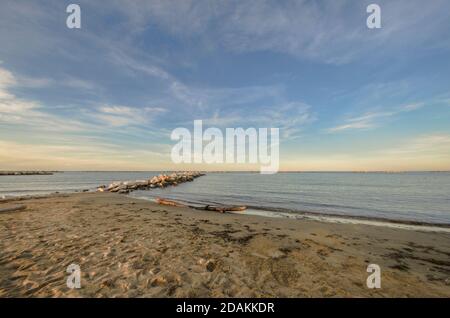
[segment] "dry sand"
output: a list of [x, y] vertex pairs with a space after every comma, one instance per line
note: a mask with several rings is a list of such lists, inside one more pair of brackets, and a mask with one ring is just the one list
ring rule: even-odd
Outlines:
[[[244, 297], [405, 297], [427, 296], [450, 297], [450, 233], [431, 233], [366, 225], [337, 224], [305, 220], [276, 219], [242, 214], [225, 214], [162, 206], [116, 194], [84, 193], [0, 203], [0, 209], [20, 204], [27, 204], [27, 210], [0, 213], [0, 297]], [[370, 262], [381, 266], [381, 289], [366, 288], [367, 266]], [[66, 267], [73, 262], [81, 267], [81, 289], [68, 289]]]

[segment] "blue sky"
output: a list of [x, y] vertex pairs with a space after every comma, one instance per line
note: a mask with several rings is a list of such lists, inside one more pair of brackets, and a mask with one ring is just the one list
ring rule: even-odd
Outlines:
[[[450, 3], [444, 0], [424, 1], [377, 1], [382, 11], [382, 29], [368, 29], [366, 7], [375, 1], [189, 1], [16, 1], [2, 0], [0, 8], [0, 169], [111, 170], [150, 170], [182, 168], [221, 169], [251, 169], [246, 166], [176, 167], [170, 162], [171, 132], [176, 127], [192, 128], [194, 119], [202, 119], [206, 125], [218, 127], [280, 127], [281, 170], [450, 170]], [[81, 6], [82, 28], [78, 30], [66, 28], [66, 5], [76, 3]]]

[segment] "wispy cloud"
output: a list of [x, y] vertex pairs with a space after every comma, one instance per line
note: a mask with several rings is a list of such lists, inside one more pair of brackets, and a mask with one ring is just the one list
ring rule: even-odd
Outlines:
[[354, 130], [369, 129], [377, 127], [383, 124], [383, 121], [389, 118], [397, 115], [401, 113], [413, 111], [418, 109], [424, 106], [423, 102], [405, 105], [390, 111], [369, 112], [359, 116], [350, 118], [346, 120], [344, 124], [340, 125], [327, 129], [328, 132], [333, 133], [340, 132], [348, 130]]
[[6, 90], [17, 83], [12, 73], [5, 69], [0, 67], [0, 98], [6, 99], [8, 98], [12, 98], [13, 96]]
[[282, 104], [276, 106], [261, 110], [258, 115], [255, 116], [254, 120], [261, 123], [267, 127], [274, 127], [280, 129], [281, 142], [298, 138], [301, 136], [301, 132], [307, 128], [307, 126], [317, 120], [317, 116], [313, 111], [311, 106], [301, 102], [290, 102]]
[[[0, 161], [3, 169], [29, 169], [29, 167], [34, 167], [45, 170], [77, 170], [81, 169], [86, 170], [127, 170], [131, 166], [136, 170], [143, 170], [164, 169], [169, 158], [170, 150], [159, 152], [142, 149], [129, 149], [125, 150], [117, 145], [100, 145], [96, 143], [89, 143], [85, 141], [81, 144], [78, 142], [69, 144], [65, 141], [60, 144], [36, 143], [25, 143], [10, 141], [4, 141], [0, 140], [0, 149], [8, 149], [7, 152], [0, 152]], [[22, 158], [18, 162], [17, 158]]]
[[148, 59], [144, 62], [137, 59], [133, 57], [129, 54], [125, 52], [118, 47], [114, 46], [110, 46], [108, 45], [111, 52], [109, 52], [110, 56], [112, 62], [117, 64], [128, 68], [135, 71], [142, 72], [146, 74], [160, 79], [169, 81], [176, 82], [176, 80], [171, 74], [167, 72], [163, 69], [155, 64], [155, 62]]
[[[279, 128], [281, 140], [283, 142], [296, 139], [301, 136], [301, 132], [308, 128], [308, 126], [317, 120], [317, 115], [311, 106], [302, 102], [280, 102], [276, 100], [265, 101], [266, 103], [256, 107], [256, 109], [248, 109], [242, 108], [239, 104], [235, 107], [227, 107], [209, 110], [212, 114], [207, 112], [202, 115], [197, 114], [191, 119], [201, 119], [206, 126], [213, 126], [221, 128], [232, 127], [240, 127], [247, 128], [251, 127], [262, 128]], [[246, 90], [239, 90], [243, 99], [254, 99], [258, 100], [263, 97], [268, 97], [261, 90], [261, 95], [254, 95], [250, 93], [251, 97], [246, 95]], [[191, 125], [193, 122], [183, 121], [179, 125]], [[231, 101], [231, 97], [237, 92], [227, 92], [231, 95], [227, 95]], [[213, 103], [213, 105], [225, 105], [223, 103]], [[231, 102], [229, 106], [233, 106]]]
[[166, 110], [162, 108], [154, 107], [143, 107], [113, 106], [102, 106], [97, 109], [97, 111], [91, 114], [93, 117], [108, 125], [116, 127], [125, 126], [132, 126], [146, 124], [150, 123], [154, 119], [160, 114], [165, 112]]
[[[450, 159], [450, 134], [444, 133], [434, 133], [419, 136], [404, 142], [403, 145], [393, 148], [385, 149], [379, 152], [388, 155], [408, 155], [414, 157], [421, 155], [429, 155], [435, 158], [437, 157], [444, 156]], [[450, 168], [450, 161], [448, 164], [448, 168]]]
[[[448, 27], [448, 18], [442, 9], [448, 4], [443, 0], [434, 1], [425, 7], [418, 1], [387, 1], [381, 0], [377, 3], [383, 8], [383, 28], [370, 36], [365, 25], [366, 7], [371, 1], [285, 1], [282, 6], [270, 0], [250, 1], [201, 1], [183, 0], [181, 1], [135, 1], [126, 5], [121, 1], [114, 1], [112, 7], [125, 14], [130, 24], [138, 30], [144, 30], [151, 24], [155, 24], [163, 30], [182, 40], [202, 39], [202, 43], [214, 48], [238, 52], [272, 51], [333, 64], [347, 63], [363, 57], [365, 53], [383, 48], [383, 51], [401, 49], [396, 40], [401, 38], [403, 47], [419, 47], [430, 40], [425, 34], [442, 33], [442, 28]], [[424, 31], [422, 35], [414, 31], [418, 26]], [[220, 42], [212, 40], [220, 38]]]
[[4, 124], [13, 125], [23, 125], [36, 128], [41, 130], [54, 131], [81, 131], [91, 129], [95, 129], [95, 126], [75, 120], [67, 118], [62, 118], [56, 115], [44, 111], [42, 105], [38, 102], [32, 100], [16, 97], [10, 90], [16, 86], [29, 85], [29, 83], [21, 84], [13, 74], [4, 68], [0, 68], [0, 122]]
[[[77, 118], [66, 114], [57, 115], [54, 109], [46, 109], [40, 102], [24, 98], [20, 98], [14, 95], [11, 90], [17, 87], [41, 87], [41, 80], [36, 81], [32, 78], [27, 78], [14, 76], [10, 71], [0, 67], [0, 122], [4, 124], [28, 126], [38, 130], [66, 132], [68, 131], [77, 132], [83, 132], [87, 133], [106, 129], [110, 126], [116, 127], [121, 126], [134, 126], [142, 124], [148, 124], [159, 115], [167, 111], [163, 108], [146, 106], [140, 107], [134, 107], [111, 105], [103, 105], [84, 111], [82, 110], [77, 112]], [[66, 83], [65, 85], [75, 85], [84, 89], [90, 89], [89, 83], [85, 85], [83, 81], [74, 83]], [[46, 86], [55, 82], [48, 81], [44, 81]]]

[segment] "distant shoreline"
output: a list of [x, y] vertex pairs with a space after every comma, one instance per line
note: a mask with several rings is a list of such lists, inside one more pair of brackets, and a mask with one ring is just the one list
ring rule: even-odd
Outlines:
[[60, 173], [60, 171], [0, 171], [0, 176], [21, 176], [40, 175], [52, 175], [55, 173]]

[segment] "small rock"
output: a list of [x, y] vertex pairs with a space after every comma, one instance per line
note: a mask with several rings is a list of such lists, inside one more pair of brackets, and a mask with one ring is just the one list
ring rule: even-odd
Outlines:
[[102, 287], [114, 287], [114, 285], [115, 285], [113, 280], [111, 279], [107, 279], [103, 281], [102, 281], [100, 285]]
[[282, 258], [286, 256], [286, 254], [279, 250], [277, 250], [270, 253], [270, 257], [274, 259], [277, 259]]
[[166, 284], [167, 282], [167, 281], [164, 277], [160, 276], [156, 276], [158, 277], [153, 278], [150, 283], [151, 286], [161, 286]]
[[208, 260], [205, 265], [206, 269], [210, 272], [213, 272], [216, 267], [216, 262], [213, 260]]

